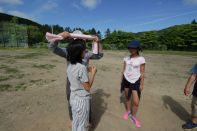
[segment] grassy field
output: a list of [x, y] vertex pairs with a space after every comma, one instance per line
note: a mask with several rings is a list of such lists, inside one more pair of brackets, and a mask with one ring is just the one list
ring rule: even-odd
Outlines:
[[[92, 114], [94, 126], [93, 131], [118, 131], [122, 130], [127, 131], [159, 131], [182, 131], [181, 126], [190, 116], [190, 106], [191, 98], [184, 97], [183, 93], [183, 89], [189, 75], [189, 72], [193, 64], [197, 62], [197, 52], [183, 52], [161, 51], [145, 51], [141, 54], [146, 58], [145, 84], [145, 88], [143, 92], [138, 115], [139, 118], [142, 122], [142, 128], [138, 129], [129, 121], [122, 120], [122, 115], [125, 110], [123, 102], [125, 101], [119, 91], [120, 87], [120, 78], [122, 70], [123, 57], [129, 54], [126, 50], [124, 51], [104, 51], [104, 56], [101, 60], [95, 61], [97, 60], [90, 61], [90, 64], [95, 64], [98, 70], [92, 90]], [[70, 131], [69, 127], [68, 106], [65, 93], [66, 77], [66, 61], [65, 59], [55, 55], [46, 49], [0, 49], [0, 127], [0, 131]]]
[[[175, 55], [184, 55], [184, 56], [186, 55], [197, 56], [197, 51], [165, 51], [149, 50], [144, 50], [143, 53], [146, 54], [160, 54]], [[48, 49], [42, 48], [0, 48], [0, 51], [7, 51], [5, 50], [10, 51], [8, 50], [17, 51], [23, 51], [21, 52], [25, 51], [28, 51], [38, 53], [44, 53], [48, 52]], [[107, 52], [127, 52], [127, 50], [104, 50]]]

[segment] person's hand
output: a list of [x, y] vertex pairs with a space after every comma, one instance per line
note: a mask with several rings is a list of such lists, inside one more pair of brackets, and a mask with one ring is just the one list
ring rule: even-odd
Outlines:
[[63, 37], [63, 39], [65, 39], [70, 37], [70, 33], [65, 31], [66, 32], [64, 32], [57, 34]]
[[185, 86], [184, 92], [185, 96], [188, 96], [190, 93], [190, 89], [186, 87]]
[[98, 42], [99, 40], [99, 38], [95, 35], [93, 35], [94, 39], [93, 40], [94, 42]]

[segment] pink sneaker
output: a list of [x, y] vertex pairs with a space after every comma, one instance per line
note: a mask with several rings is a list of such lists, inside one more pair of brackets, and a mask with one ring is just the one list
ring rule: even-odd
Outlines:
[[137, 128], [140, 128], [141, 126], [141, 124], [139, 120], [137, 120], [137, 118], [133, 116], [132, 115], [132, 119]]
[[130, 112], [125, 112], [123, 116], [123, 119], [128, 120], [128, 115], [129, 117]]

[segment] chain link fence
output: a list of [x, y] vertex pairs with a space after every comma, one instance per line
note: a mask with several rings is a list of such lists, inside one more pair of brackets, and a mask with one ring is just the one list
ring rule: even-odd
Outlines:
[[0, 47], [28, 47], [28, 39], [27, 30], [27, 26], [23, 25], [20, 25], [12, 23], [0, 23]]

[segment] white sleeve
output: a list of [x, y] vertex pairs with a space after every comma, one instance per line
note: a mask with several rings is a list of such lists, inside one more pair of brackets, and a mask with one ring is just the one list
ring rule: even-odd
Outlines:
[[84, 83], [89, 81], [88, 76], [87, 68], [83, 65], [79, 71], [78, 77], [81, 83]]
[[124, 57], [123, 60], [125, 63], [127, 61], [128, 57]]
[[140, 61], [140, 65], [147, 63], [146, 62], [144, 57], [141, 57]]

